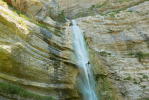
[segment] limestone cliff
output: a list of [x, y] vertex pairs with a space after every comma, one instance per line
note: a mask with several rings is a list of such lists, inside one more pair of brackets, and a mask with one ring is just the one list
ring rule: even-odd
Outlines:
[[101, 100], [149, 100], [149, 1], [145, 0], [0, 0], [0, 100], [82, 100], [76, 85], [79, 72], [78, 68], [74, 59], [74, 52], [72, 46], [72, 32], [70, 26], [70, 20], [75, 18], [77, 20], [79, 27], [83, 30], [90, 54], [91, 63], [95, 78], [97, 82], [97, 90]]
[[[99, 15], [87, 17], [82, 18], [78, 19], [79, 24], [82, 29], [83, 30], [86, 37], [86, 40], [88, 44], [90, 53], [92, 59], [92, 64], [94, 65], [95, 75], [97, 80], [99, 84], [99, 88], [101, 92], [101, 96], [103, 96], [103, 100], [109, 100], [109, 98], [115, 98], [111, 100], [121, 100], [122, 98], [126, 100], [148, 100], [149, 98], [149, 37], [149, 2], [145, 0], [145, 2], [139, 4], [135, 6], [130, 7], [124, 10], [116, 12], [114, 11], [107, 14], [103, 16]], [[122, 97], [121, 99], [119, 98]]]
[[[40, 22], [26, 16], [22, 14], [12, 7], [8, 7], [6, 3], [0, 0], [0, 82], [2, 85], [0, 89], [0, 94], [5, 97], [12, 99], [17, 99], [22, 97], [26, 100], [28, 99], [32, 99], [36, 100], [36, 96], [41, 98], [41, 100], [49, 100], [48, 97], [51, 97], [57, 99], [61, 98], [63, 100], [69, 99], [78, 98], [77, 91], [75, 89], [76, 77], [78, 72], [77, 68], [74, 63], [70, 58], [73, 56], [71, 44], [71, 35], [68, 28], [67, 29], [67, 24], [62, 26], [54, 26], [46, 25]], [[23, 93], [19, 92], [20, 87], [25, 89]], [[13, 88], [15, 84], [19, 85], [18, 90], [15, 90], [18, 88]], [[30, 96], [32, 93], [35, 97]], [[7, 83], [11, 83], [10, 85]]]

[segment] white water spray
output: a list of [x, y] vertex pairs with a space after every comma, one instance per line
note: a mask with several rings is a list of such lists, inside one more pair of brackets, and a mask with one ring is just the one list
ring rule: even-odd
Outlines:
[[72, 24], [73, 38], [73, 44], [76, 56], [78, 66], [79, 66], [80, 71], [80, 75], [79, 84], [80, 92], [82, 93], [83, 97], [84, 100], [98, 100], [97, 97], [95, 90], [95, 80], [94, 80], [92, 72], [90, 67], [91, 67], [90, 65], [88, 52], [87, 51], [85, 42], [81, 29], [80, 29], [78, 25], [77, 27], [77, 22], [74, 20], [72, 20]]

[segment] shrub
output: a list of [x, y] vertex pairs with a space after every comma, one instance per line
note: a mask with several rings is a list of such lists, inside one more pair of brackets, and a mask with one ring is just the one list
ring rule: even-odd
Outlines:
[[124, 79], [125, 80], [129, 80], [133, 79], [129, 76]]
[[106, 57], [111, 55], [112, 54], [104, 51], [102, 51], [98, 53], [102, 56], [105, 56]]
[[66, 18], [64, 10], [62, 11], [61, 12], [58, 16], [57, 19], [57, 21], [62, 22], [66, 22]]
[[134, 53], [132, 52], [127, 55], [133, 56], [137, 58], [138, 58], [139, 61], [143, 61], [141, 60], [147, 57], [149, 57], [149, 53], [144, 53], [141, 51], [139, 51]]
[[147, 75], [143, 75], [144, 80], [145, 79], [148, 79], [148, 76]]

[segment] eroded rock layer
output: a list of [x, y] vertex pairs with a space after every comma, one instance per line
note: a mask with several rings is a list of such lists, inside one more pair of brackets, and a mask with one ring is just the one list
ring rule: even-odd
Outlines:
[[109, 100], [109, 98], [114, 98], [114, 100], [121, 100], [119, 96], [125, 99], [126, 100], [147, 100], [149, 97], [149, 41], [149, 6], [149, 2], [147, 1], [137, 5], [118, 12], [112, 12], [104, 16], [99, 16], [99, 15], [90, 17], [86, 17], [78, 19], [79, 25], [82, 29], [83, 30], [86, 37], [87, 42], [89, 46], [89, 49], [92, 60], [92, 64], [94, 65], [95, 74], [96, 78], [99, 83], [99, 88], [101, 91], [101, 95], [103, 96], [103, 100]]
[[76, 84], [79, 71], [76, 65], [73, 48], [72, 47], [72, 36], [71, 23], [68, 19], [72, 19], [76, 18], [78, 25], [84, 33], [90, 54], [91, 63], [95, 78], [97, 82], [97, 92], [99, 95], [101, 100], [148, 100], [149, 96], [149, 23], [149, 0], [0, 0], [0, 99], [5, 100], [78, 100], [82, 100]]
[[[58, 27], [62, 29], [59, 30], [53, 26], [45, 25], [30, 18], [29, 18], [22, 14], [18, 14], [13, 8], [8, 8], [4, 1], [0, 1], [0, 57], [0, 82], [9, 82], [14, 84], [18, 84], [18, 85], [27, 89], [27, 90], [42, 96], [51, 96], [57, 99], [65, 100], [71, 98], [78, 98], [77, 91], [75, 88], [76, 78], [78, 70], [73, 61], [70, 59], [72, 55], [71, 39], [71, 35], [67, 26], [67, 24], [62, 27]], [[20, 94], [14, 90], [14, 94], [19, 96], [11, 96], [11, 94], [7, 94], [7, 91], [0, 90], [1, 94], [7, 97], [14, 98], [19, 98]]]

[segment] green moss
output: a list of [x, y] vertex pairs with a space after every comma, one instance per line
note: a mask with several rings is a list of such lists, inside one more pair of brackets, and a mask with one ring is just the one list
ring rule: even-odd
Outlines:
[[5, 82], [0, 82], [0, 92], [4, 94], [16, 95], [24, 98], [31, 98], [35, 100], [53, 100], [55, 99], [49, 96], [42, 96], [28, 91], [21, 87], [20, 86]]

